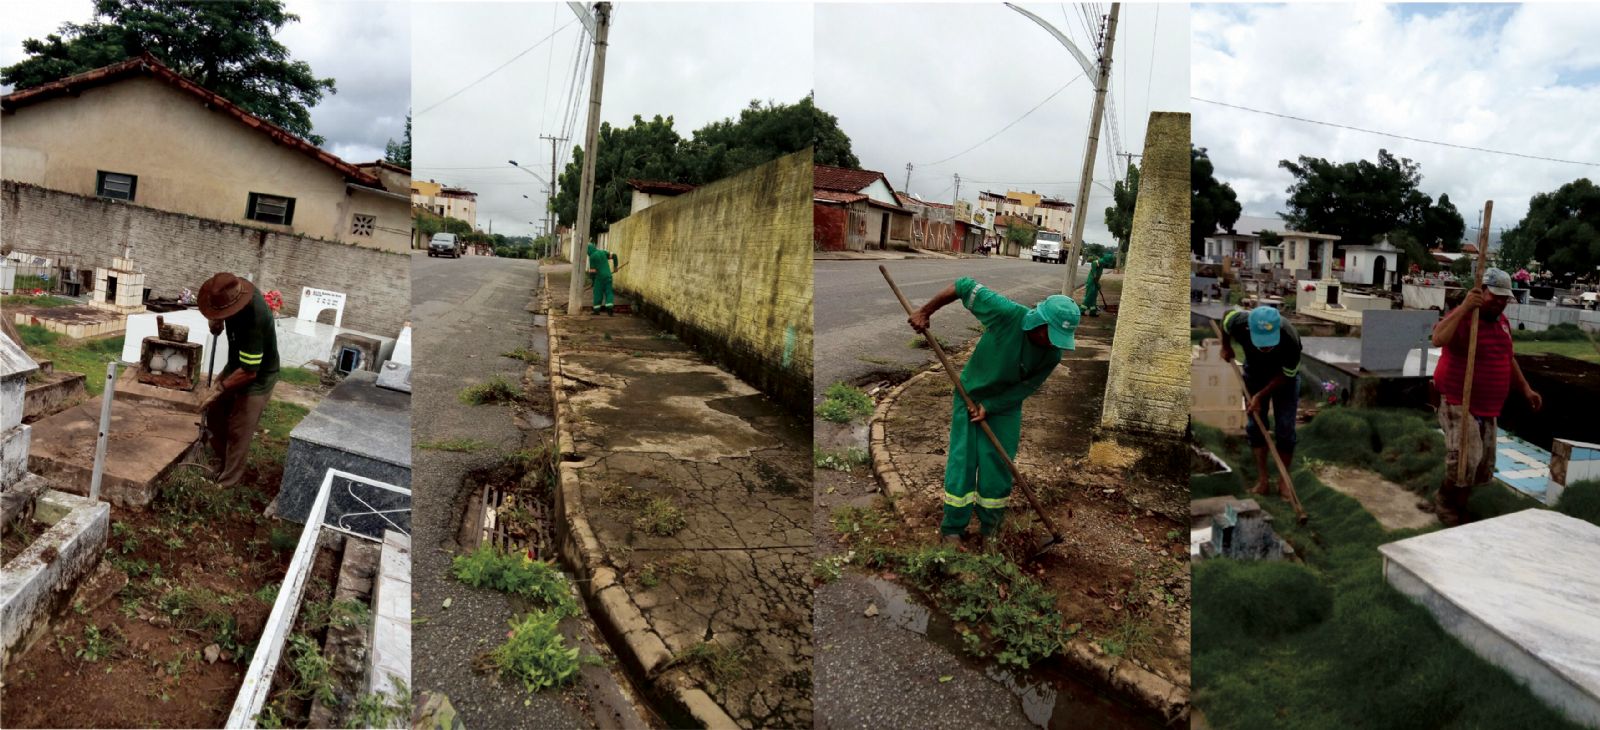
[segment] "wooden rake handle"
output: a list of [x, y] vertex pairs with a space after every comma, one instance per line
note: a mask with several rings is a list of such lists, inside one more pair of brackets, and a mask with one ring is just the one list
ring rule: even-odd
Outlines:
[[[1259, 412], [1248, 408], [1248, 403], [1251, 395], [1241, 370], [1236, 362], [1230, 362], [1230, 370], [1235, 376], [1246, 399], [1246, 410], [1266, 441], [1274, 463], [1283, 482], [1288, 487], [1288, 500], [1295, 512], [1298, 520], [1303, 523], [1307, 521], [1309, 517], [1299, 500], [1293, 484], [1291, 475], [1276, 446], [1271, 430], [1267, 428]], [[1220, 343], [1223, 339], [1221, 329], [1215, 320], [1210, 323]]]

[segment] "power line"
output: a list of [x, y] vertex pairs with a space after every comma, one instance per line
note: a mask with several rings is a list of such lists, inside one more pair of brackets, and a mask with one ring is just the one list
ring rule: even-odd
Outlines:
[[453, 99], [496, 73], [549, 40], [566, 28], [578, 21], [574, 19], [533, 45], [519, 53], [482, 76], [441, 100], [417, 112], [415, 116], [419, 116]]
[[1145, 102], [1146, 108], [1145, 118], [1148, 119], [1150, 108], [1150, 97], [1152, 86], [1153, 76], [1154, 60], [1157, 44], [1157, 33], [1159, 26], [1159, 17], [1161, 5], [1158, 2], [1155, 6], [1155, 13], [1152, 31], [1152, 43], [1150, 55], [1149, 66], [1147, 70], [1147, 86]]
[[1069, 87], [1079, 79], [1084, 77], [1081, 72], [1076, 76], [1025, 113], [985, 139], [961, 152], [936, 162], [928, 163], [921, 163], [922, 166], [935, 166], [949, 161], [966, 154], [980, 147], [1006, 131], [1029, 116]]
[[1600, 167], [1600, 162], [1580, 161], [1533, 155], [1425, 139], [1335, 123], [1316, 120], [1268, 111], [1191, 96], [1192, 100], [1215, 105], [1307, 123], [1343, 129], [1403, 140], [1446, 147], [1528, 159], [1586, 166]]
[[[543, 88], [543, 97], [541, 103], [541, 117], [539, 129], [541, 136], [544, 132], [548, 109], [548, 100], [550, 79], [550, 75], [553, 69], [553, 60], [554, 44], [551, 43], [547, 52], [546, 79]], [[552, 26], [557, 22], [557, 8], [555, 4], [552, 4]]]

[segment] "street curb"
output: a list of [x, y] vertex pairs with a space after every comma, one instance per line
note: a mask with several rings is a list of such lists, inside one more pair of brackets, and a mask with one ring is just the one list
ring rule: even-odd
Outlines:
[[738, 728], [737, 723], [701, 689], [690, 685], [681, 674], [661, 688], [663, 676], [676, 660], [621, 583], [615, 570], [605, 564], [603, 554], [585, 513], [577, 470], [592, 463], [576, 452], [569, 424], [571, 419], [560, 362], [557, 316], [547, 305], [548, 372], [557, 445], [556, 540], [561, 557], [577, 577], [578, 588], [608, 637], [615, 637], [612, 648], [658, 692], [654, 693], [673, 703], [674, 709], [707, 728]]
[[[1169, 723], [1189, 715], [1190, 689], [1176, 684], [1124, 658], [1109, 656], [1087, 640], [1075, 638], [1068, 641], [1059, 661], [1066, 664], [1065, 670], [1077, 676], [1092, 676], [1131, 703], [1158, 713]], [[885, 427], [889, 413], [905, 390], [925, 377], [931, 377], [943, 370], [942, 364], [934, 363], [888, 391], [878, 403], [870, 420], [869, 450], [874, 474], [882, 485], [885, 493], [896, 512], [909, 527], [916, 527], [909, 509], [901, 505], [908, 493], [904, 479], [894, 465], [888, 448]]]

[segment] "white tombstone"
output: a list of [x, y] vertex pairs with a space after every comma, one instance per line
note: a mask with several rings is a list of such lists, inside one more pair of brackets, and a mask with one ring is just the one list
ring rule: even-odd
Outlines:
[[333, 326], [338, 327], [342, 326], [342, 315], [347, 297], [345, 293], [307, 287], [303, 287], [301, 300], [297, 310], [297, 319], [316, 322], [323, 311], [331, 309], [335, 312]]

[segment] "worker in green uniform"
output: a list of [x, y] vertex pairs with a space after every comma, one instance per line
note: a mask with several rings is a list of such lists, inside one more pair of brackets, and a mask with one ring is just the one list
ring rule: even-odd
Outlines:
[[1011, 458], [1015, 456], [1020, 437], [1023, 401], [1039, 388], [1061, 360], [1063, 350], [1074, 350], [1080, 309], [1068, 296], [1051, 295], [1033, 309], [1017, 303], [965, 276], [926, 303], [908, 321], [919, 334], [927, 331], [932, 314], [958, 299], [986, 328], [959, 379], [978, 408], [970, 414], [959, 392], [955, 393], [944, 483], [944, 506], [940, 534], [949, 543], [959, 543], [976, 509], [982, 536], [994, 538], [1002, 522], [1013, 484], [1012, 475], [979, 424], [986, 421]]
[[593, 312], [598, 315], [603, 309], [609, 316], [614, 314], [612, 275], [617, 259], [616, 255], [597, 247], [591, 242], [588, 246], [588, 274], [592, 277], [593, 295]]
[[1115, 268], [1115, 254], [1106, 253], [1092, 262], [1086, 285], [1085, 296], [1080, 309], [1088, 316], [1097, 317], [1098, 313], [1100, 282], [1103, 270], [1107, 268]]
[[216, 481], [223, 487], [233, 487], [243, 479], [250, 445], [279, 374], [279, 359], [272, 312], [262, 295], [250, 282], [229, 273], [217, 273], [201, 286], [197, 303], [213, 334], [227, 333], [227, 360], [215, 390], [209, 394], [203, 407], [212, 450], [219, 462]]

